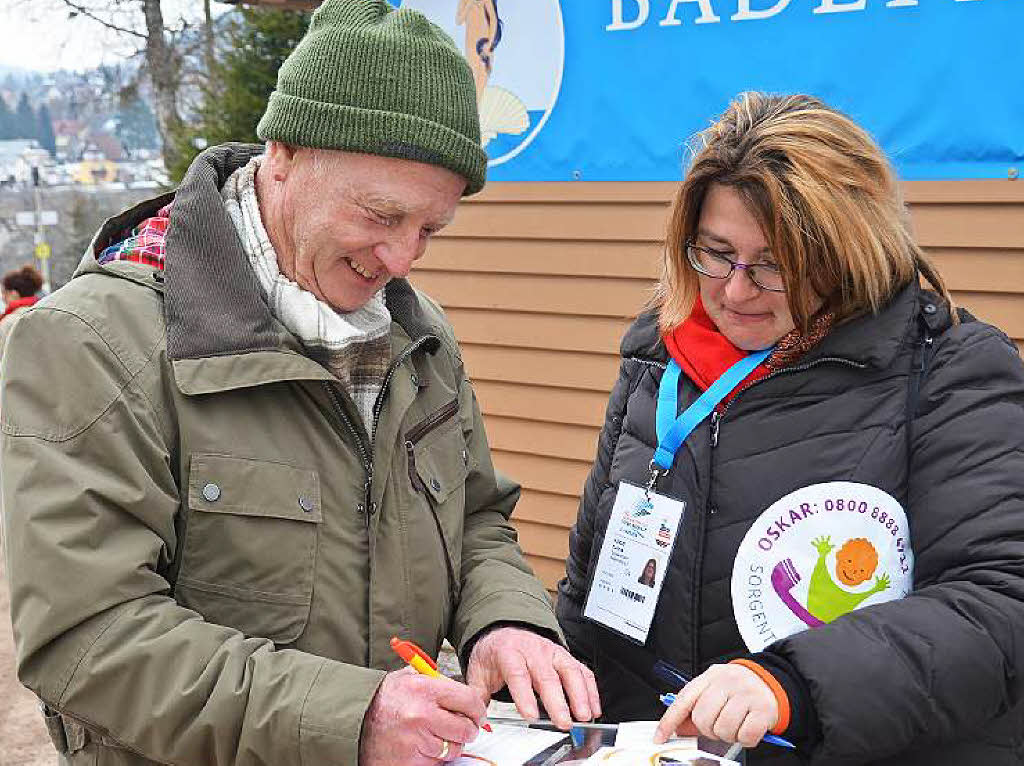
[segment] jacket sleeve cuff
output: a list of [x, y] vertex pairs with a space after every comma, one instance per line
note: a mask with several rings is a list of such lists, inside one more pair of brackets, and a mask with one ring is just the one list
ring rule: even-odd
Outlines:
[[773, 734], [780, 735], [790, 727], [791, 710], [789, 698], [785, 690], [775, 676], [755, 661], [744, 658], [732, 660], [730, 664], [736, 664], [744, 667], [756, 674], [762, 682], [766, 684], [776, 700], [778, 711], [778, 718], [774, 727], [769, 731]]
[[334, 763], [357, 764], [363, 720], [385, 674], [381, 671], [325, 660], [318, 671], [303, 704], [299, 725], [300, 764], [323, 764]]
[[451, 638], [461, 660], [468, 661], [470, 649], [483, 632], [499, 623], [510, 624], [537, 632], [564, 646], [565, 641], [552, 608], [545, 595], [538, 595], [520, 590], [504, 590], [489, 594], [475, 603], [459, 608]]
[[809, 750], [816, 746], [820, 739], [820, 729], [817, 715], [807, 682], [795, 667], [787, 660], [779, 655], [767, 651], [752, 655], [748, 661], [757, 665], [772, 677], [783, 691], [788, 701], [790, 713], [787, 727], [771, 733], [782, 735], [798, 746], [800, 750]]

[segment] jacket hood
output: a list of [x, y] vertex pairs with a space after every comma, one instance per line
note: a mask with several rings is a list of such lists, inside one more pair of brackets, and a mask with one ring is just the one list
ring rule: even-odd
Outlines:
[[[842, 358], [872, 368], [884, 368], [890, 365], [907, 337], [913, 337], [909, 327], [918, 317], [934, 336], [951, 324], [949, 305], [933, 292], [922, 290], [916, 279], [898, 291], [891, 301], [877, 314], [861, 316], [836, 327], [801, 360], [801, 364], [824, 358]], [[638, 358], [667, 364], [669, 355], [659, 331], [656, 311], [652, 310], [642, 313], [631, 326], [623, 338], [620, 349], [623, 358]]]

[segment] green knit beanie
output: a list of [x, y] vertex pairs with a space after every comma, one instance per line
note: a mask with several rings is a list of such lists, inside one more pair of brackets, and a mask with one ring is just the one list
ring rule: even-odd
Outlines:
[[474, 80], [470, 68], [452, 40], [443, 31], [414, 9], [394, 9], [384, 0], [326, 0], [313, 15], [309, 30], [279, 70], [277, 87], [257, 128], [259, 138], [298, 146], [351, 151], [419, 161], [447, 168], [467, 179], [466, 195], [478, 192], [485, 184], [487, 157], [481, 146]]

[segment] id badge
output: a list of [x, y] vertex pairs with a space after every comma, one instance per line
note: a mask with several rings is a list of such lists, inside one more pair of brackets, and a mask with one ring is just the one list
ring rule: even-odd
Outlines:
[[584, 610], [585, 617], [640, 643], [645, 643], [647, 638], [686, 503], [625, 482], [620, 482]]

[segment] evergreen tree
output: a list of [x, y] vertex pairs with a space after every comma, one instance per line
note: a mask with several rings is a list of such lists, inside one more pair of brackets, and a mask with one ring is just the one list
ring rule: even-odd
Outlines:
[[14, 125], [14, 133], [13, 138], [34, 139], [37, 137], [38, 127], [38, 123], [36, 115], [28, 99], [27, 93], [22, 92], [15, 114]]
[[117, 125], [116, 134], [127, 151], [135, 151], [142, 149], [156, 149], [160, 143], [156, 118], [151, 108], [140, 96], [136, 84], [122, 89], [119, 98], [120, 103], [116, 118]]
[[42, 104], [38, 112], [38, 124], [37, 137], [41, 147], [45, 149], [54, 157], [56, 153], [56, 139], [53, 127], [53, 123], [49, 109], [46, 104]]
[[15, 117], [4, 98], [0, 95], [0, 140], [5, 140], [13, 138]]
[[212, 69], [210, 80], [205, 89], [199, 119], [180, 139], [179, 148], [180, 162], [170, 169], [172, 178], [179, 180], [198, 151], [196, 144], [211, 146], [229, 141], [258, 142], [256, 127], [265, 109], [270, 94], [276, 86], [277, 71], [305, 33], [309, 22], [310, 13], [266, 8], [242, 8], [236, 12], [227, 27], [225, 51]]

